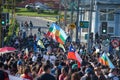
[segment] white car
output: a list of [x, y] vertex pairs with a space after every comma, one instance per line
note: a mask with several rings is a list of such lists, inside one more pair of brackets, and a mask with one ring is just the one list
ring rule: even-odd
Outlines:
[[25, 5], [25, 8], [30, 9], [30, 8], [33, 9], [35, 8], [34, 4], [32, 3]]
[[38, 2], [36, 3], [35, 4], [35, 9], [38, 10], [51, 10], [49, 7], [39, 2]]

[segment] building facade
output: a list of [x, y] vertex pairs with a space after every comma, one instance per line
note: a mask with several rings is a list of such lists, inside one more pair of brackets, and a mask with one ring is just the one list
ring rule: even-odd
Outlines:
[[[91, 32], [95, 33], [94, 34], [98, 32], [100, 34], [98, 35], [103, 35], [102, 30], [102, 26], [106, 27], [106, 33], [104, 34], [108, 34], [112, 36], [120, 36], [120, 0], [93, 0], [92, 7], [92, 9], [90, 9], [91, 0], [87, 1], [89, 0], [81, 0], [82, 5], [83, 3], [82, 8], [82, 10], [80, 12], [80, 21], [89, 21], [90, 23], [90, 11], [92, 11], [92, 18], [91, 25], [92, 23], [91, 28]], [[81, 32], [82, 36], [85, 36], [85, 34], [88, 34], [88, 29], [90, 28], [81, 28]]]
[[108, 34], [112, 36], [120, 36], [120, 0], [96, 0], [95, 5], [95, 11], [96, 9], [95, 14], [95, 18], [92, 19], [95, 19], [95, 25], [91, 27], [94, 27], [94, 31], [95, 33], [98, 32], [100, 34], [102, 34], [102, 30], [100, 29], [102, 29], [102, 25], [104, 25], [104, 22], [107, 27], [107, 34]]

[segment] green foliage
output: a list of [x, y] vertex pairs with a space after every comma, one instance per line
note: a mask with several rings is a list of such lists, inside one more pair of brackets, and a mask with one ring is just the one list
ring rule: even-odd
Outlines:
[[11, 40], [12, 37], [14, 33], [17, 35], [18, 35], [19, 29], [19, 25], [15, 19], [10, 20], [12, 21], [12, 22], [9, 27], [9, 31], [8, 34], [4, 39], [5, 44], [7, 44], [8, 45], [10, 40]]
[[16, 3], [20, 3], [21, 2], [25, 0], [16, 0]]
[[54, 14], [58, 14], [59, 10], [55, 10], [54, 13]]
[[[27, 10], [26, 8], [20, 8], [21, 9], [16, 12], [16, 14], [21, 16], [33, 16], [33, 17], [54, 17], [54, 16], [57, 16], [58, 14], [55, 14], [54, 11], [51, 11], [49, 12], [49, 11], [42, 11], [42, 12], [39, 12], [37, 13], [37, 12], [34, 12], [34, 11], [29, 11], [29, 10]], [[38, 13], [39, 13], [39, 14]]]

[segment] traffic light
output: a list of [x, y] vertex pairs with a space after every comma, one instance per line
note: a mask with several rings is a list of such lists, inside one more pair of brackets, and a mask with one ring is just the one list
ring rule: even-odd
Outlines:
[[9, 24], [9, 13], [2, 13], [1, 16], [2, 20], [1, 24], [3, 25], [1, 26], [6, 26], [6, 24]]
[[1, 16], [2, 20], [2, 25], [5, 26], [6, 24], [6, 14], [4, 13], [3, 12]]
[[6, 25], [6, 14], [4, 13], [3, 12], [1, 16], [2, 20], [1, 22], [2, 26], [4, 26]]
[[8, 25], [9, 21], [9, 13], [6, 13], [6, 22]]
[[107, 34], [107, 22], [102, 22], [102, 34]]

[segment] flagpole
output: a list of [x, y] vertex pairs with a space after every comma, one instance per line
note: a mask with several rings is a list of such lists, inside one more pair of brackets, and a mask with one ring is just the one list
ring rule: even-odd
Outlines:
[[78, 5], [77, 12], [77, 16], [76, 25], [77, 23], [76, 28], [76, 43], [78, 39], [78, 33], [79, 21], [79, 8], [80, 0], [78, 0], [78, 4], [76, 5]]
[[61, 0], [59, 0], [59, 19], [58, 17], [59, 21], [59, 25], [61, 26], [61, 20], [60, 22], [61, 12]]

